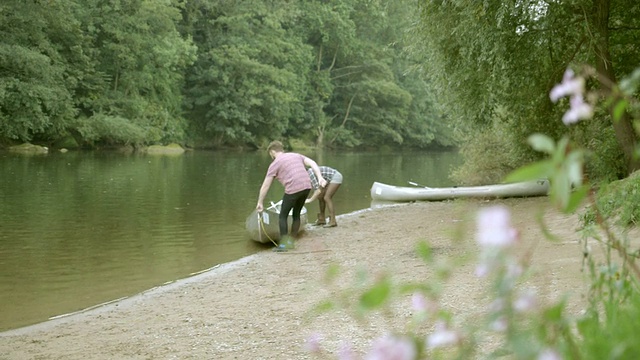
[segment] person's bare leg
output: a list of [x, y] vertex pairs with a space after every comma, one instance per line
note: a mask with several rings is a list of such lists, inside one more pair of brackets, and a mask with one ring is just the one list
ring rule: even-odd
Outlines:
[[326, 214], [325, 216], [326, 203], [324, 199], [325, 193], [326, 193], [326, 189], [322, 189], [320, 194], [318, 198], [319, 205], [318, 222], [316, 222], [320, 225], [324, 225], [326, 222]]
[[336, 226], [337, 224], [335, 212], [335, 209], [332, 198], [338, 190], [341, 184], [335, 184], [329, 183], [324, 194], [323, 198], [325, 203], [326, 203], [326, 207], [329, 213], [330, 220], [328, 226]]

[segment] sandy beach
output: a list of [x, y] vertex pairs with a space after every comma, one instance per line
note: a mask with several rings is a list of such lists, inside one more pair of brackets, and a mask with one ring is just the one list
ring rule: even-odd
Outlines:
[[[416, 242], [423, 241], [430, 243], [437, 261], [473, 256], [478, 248], [474, 239], [475, 215], [478, 207], [503, 204], [511, 208], [514, 226], [521, 232], [521, 245], [529, 257], [533, 274], [524, 285], [535, 288], [541, 299], [552, 301], [564, 295], [569, 295], [569, 312], [577, 314], [583, 309], [586, 284], [581, 268], [581, 251], [575, 231], [578, 224], [577, 216], [562, 215], [550, 209], [546, 197], [521, 199], [423, 202], [371, 209], [339, 217], [337, 228], [309, 228], [298, 242], [295, 250], [284, 253], [265, 251], [231, 263], [223, 264], [191, 277], [115, 302], [33, 326], [0, 333], [0, 359], [262, 359], [301, 359], [336, 358], [338, 349], [346, 342], [359, 354], [366, 353], [372, 340], [389, 330], [403, 331], [411, 317], [410, 299], [401, 297], [385, 312], [361, 320], [355, 319], [347, 308], [319, 314], [312, 309], [326, 299], [348, 299], [348, 289], [353, 289], [359, 274], [365, 273], [369, 279], [391, 273], [393, 281], [419, 281], [432, 277], [434, 269], [423, 262], [415, 253]], [[474, 263], [468, 263], [455, 268], [450, 281], [445, 286], [441, 305], [463, 318], [484, 311], [484, 283], [474, 275]], [[324, 355], [311, 354], [305, 348], [305, 340], [320, 333]], [[547, 229], [560, 239], [554, 242], [544, 239], [537, 218], [538, 214], [545, 209], [544, 222]], [[336, 265], [340, 271], [336, 280], [330, 284], [325, 281], [327, 270]]]

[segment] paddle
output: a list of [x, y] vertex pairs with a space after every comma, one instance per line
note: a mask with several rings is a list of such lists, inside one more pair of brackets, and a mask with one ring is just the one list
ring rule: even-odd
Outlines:
[[408, 181], [409, 184], [413, 186], [420, 187], [428, 189], [429, 189], [431, 188], [417, 183], [416, 182]]

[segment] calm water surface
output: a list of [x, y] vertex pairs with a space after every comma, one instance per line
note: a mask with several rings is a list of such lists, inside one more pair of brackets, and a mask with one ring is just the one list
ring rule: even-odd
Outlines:
[[[133, 294], [251, 254], [270, 249], [248, 239], [244, 229], [244, 221], [254, 208], [260, 186], [271, 159], [264, 152], [217, 152], [195, 151], [179, 156], [162, 156], [75, 152], [37, 156], [28, 156], [0, 153], [0, 331], [21, 327]], [[369, 191], [374, 180], [404, 186], [410, 181], [430, 186], [452, 186], [448, 173], [461, 162], [458, 154], [451, 152], [390, 154], [314, 152], [308, 154], [320, 164], [337, 168], [344, 176], [344, 183], [335, 198], [337, 213], [344, 214], [371, 207]], [[278, 201], [282, 194], [282, 186], [274, 181], [266, 201]], [[310, 214], [317, 213], [317, 202], [308, 206]]]

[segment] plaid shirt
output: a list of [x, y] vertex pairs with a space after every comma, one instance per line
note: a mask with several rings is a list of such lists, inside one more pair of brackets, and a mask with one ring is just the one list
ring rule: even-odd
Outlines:
[[[332, 180], [336, 170], [330, 167], [324, 166], [319, 166], [322, 177], [329, 183]], [[306, 171], [309, 173], [309, 176], [313, 189], [318, 189], [319, 185], [318, 180], [312, 168], [310, 168]]]

